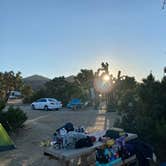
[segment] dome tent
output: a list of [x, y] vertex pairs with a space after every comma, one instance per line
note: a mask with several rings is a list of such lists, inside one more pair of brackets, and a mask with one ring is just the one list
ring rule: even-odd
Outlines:
[[4, 127], [3, 127], [1, 123], [0, 124], [0, 152], [3, 151], [8, 150], [15, 149], [15, 146], [13, 142], [7, 133]]

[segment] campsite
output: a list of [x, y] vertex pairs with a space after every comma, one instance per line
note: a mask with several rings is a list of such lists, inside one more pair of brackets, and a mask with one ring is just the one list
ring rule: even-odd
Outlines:
[[124, 1], [116, 0], [2, 0], [0, 4], [0, 166], [166, 166], [166, 49], [166, 0], [128, 0]]
[[[21, 81], [20, 73], [9, 72], [1, 73], [1, 77], [4, 88], [1, 92], [2, 100], [0, 100], [0, 120], [3, 127], [1, 127], [1, 153], [0, 161], [2, 166], [13, 166], [22, 165], [26, 166], [33, 165], [41, 165], [45, 166], [49, 164], [79, 166], [94, 165], [99, 166], [103, 164], [110, 165], [130, 165], [149, 166], [150, 163], [156, 164], [161, 161], [165, 161], [165, 149], [162, 141], [165, 141], [165, 135], [162, 134], [165, 129], [164, 121], [159, 122], [165, 117], [164, 107], [165, 109], [165, 95], [160, 94], [165, 88], [166, 76], [158, 83], [151, 72], [145, 79], [144, 78], [142, 83], [138, 83], [134, 77], [120, 75], [122, 74], [119, 70], [118, 77], [112, 77], [109, 73], [109, 63], [101, 63], [101, 66], [94, 75], [93, 70], [82, 70], [78, 73], [73, 82], [68, 82], [65, 77], [56, 77], [45, 84], [40, 90], [34, 91], [31, 88]], [[16, 85], [15, 89], [18, 85], [23, 94], [23, 98], [14, 99], [10, 99], [8, 94], [8, 89], [11, 85], [10, 82]], [[65, 126], [69, 123], [72, 129], [68, 131]], [[162, 100], [158, 101], [159, 105], [156, 102], [159, 95]], [[59, 108], [55, 107], [57, 103], [61, 104]], [[160, 104], [159, 111], [155, 110]], [[52, 97], [44, 98], [48, 95]], [[111, 133], [107, 136], [107, 131]], [[10, 81], [7, 79], [13, 77]], [[153, 132], [150, 131], [153, 126]], [[40, 106], [36, 108], [36, 104]], [[98, 138], [98, 131], [100, 135]], [[135, 136], [131, 138], [130, 135]]]
[[[29, 165], [38, 166], [38, 165], [45, 166], [47, 165], [54, 166], [57, 164], [55, 160], [48, 160], [48, 158], [43, 155], [43, 147], [40, 147], [40, 143], [44, 140], [52, 137], [52, 135], [58, 127], [67, 122], [71, 122], [78, 127], [80, 124], [86, 127], [90, 133], [92, 132], [107, 128], [112, 127], [114, 121], [116, 117], [116, 113], [107, 113], [104, 111], [98, 111], [93, 109], [89, 110], [71, 111], [63, 110], [53, 112], [51, 111], [47, 112], [38, 110], [32, 111], [30, 106], [25, 105], [20, 107], [28, 114], [28, 119], [25, 124], [24, 128], [21, 129], [18, 133], [11, 136], [12, 140], [14, 140], [15, 146], [16, 144], [16, 149], [9, 151], [1, 152], [0, 162], [0, 166], [31, 166]], [[67, 121], [66, 119], [67, 116]]]

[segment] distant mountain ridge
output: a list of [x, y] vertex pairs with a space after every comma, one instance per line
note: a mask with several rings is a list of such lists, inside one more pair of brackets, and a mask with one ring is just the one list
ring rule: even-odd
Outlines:
[[[28, 76], [30, 77], [23, 78], [23, 83], [24, 81], [25, 85], [31, 86], [34, 91], [36, 91], [42, 88], [43, 86], [44, 88], [45, 83], [46, 83], [52, 79], [49, 79], [49, 78], [39, 75], [35, 74], [37, 75]], [[67, 81], [71, 83], [74, 82], [74, 76], [72, 75], [70, 76], [69, 76], [65, 78], [66, 80]]]
[[64, 79], [68, 82], [73, 83], [75, 81], [75, 77], [76, 76], [72, 75], [67, 77]]
[[44, 84], [49, 81], [50, 81], [50, 79], [46, 77], [39, 75], [34, 75], [24, 78], [23, 79], [23, 83], [24, 81], [25, 85], [27, 85], [31, 86], [34, 91], [38, 90], [43, 87], [44, 87]]

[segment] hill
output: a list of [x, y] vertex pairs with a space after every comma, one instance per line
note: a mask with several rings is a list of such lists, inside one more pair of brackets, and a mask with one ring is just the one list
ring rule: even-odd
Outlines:
[[70, 76], [69, 76], [65, 78], [66, 80], [67, 81], [71, 83], [73, 83], [75, 80], [73, 75], [72, 75]]
[[34, 91], [38, 90], [43, 87], [46, 82], [50, 81], [50, 79], [46, 77], [38, 75], [33, 75], [25, 78], [23, 78], [23, 82], [27, 85], [31, 86]]

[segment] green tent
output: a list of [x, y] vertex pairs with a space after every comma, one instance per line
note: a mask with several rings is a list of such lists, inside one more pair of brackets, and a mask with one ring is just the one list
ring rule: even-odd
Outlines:
[[4, 128], [0, 122], [0, 153], [2, 151], [14, 149], [15, 147], [13, 142], [9, 136]]

